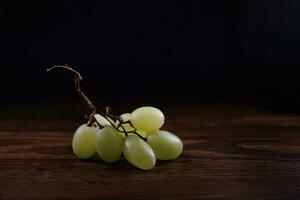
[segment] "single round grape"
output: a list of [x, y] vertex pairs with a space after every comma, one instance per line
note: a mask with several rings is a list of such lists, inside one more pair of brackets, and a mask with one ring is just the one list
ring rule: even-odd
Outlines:
[[112, 127], [110, 126], [105, 126], [105, 127], [97, 131], [96, 136], [96, 149], [98, 154], [103, 161], [110, 163], [117, 161], [120, 157], [122, 153], [122, 146], [124, 138]]
[[165, 118], [163, 114], [159, 109], [152, 107], [140, 107], [132, 112], [130, 120], [134, 127], [139, 130], [146, 132], [151, 132], [159, 129], [164, 123]]
[[183, 145], [181, 139], [175, 135], [167, 131], [159, 130], [148, 135], [147, 139], [147, 143], [151, 146], [157, 159], [162, 160], [172, 160], [176, 158], [181, 154], [183, 149]]
[[136, 135], [132, 134], [131, 134], [126, 137], [123, 147], [123, 153], [127, 161], [131, 163], [133, 165], [141, 169], [145, 170], [149, 170], [151, 169], [155, 166], [156, 160], [154, 153], [150, 146], [143, 140]]
[[96, 151], [95, 147], [96, 129], [97, 128], [86, 126], [88, 125], [84, 124], [77, 129], [73, 137], [72, 144], [72, 148], [74, 153], [78, 158], [83, 159], [87, 159], [93, 156]]

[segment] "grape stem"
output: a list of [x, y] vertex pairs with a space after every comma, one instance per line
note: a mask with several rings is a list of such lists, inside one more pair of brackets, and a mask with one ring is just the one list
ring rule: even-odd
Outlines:
[[[128, 133], [132, 133], [137, 135], [137, 136], [146, 141], [146, 138], [137, 133], [137, 129], [132, 125], [131, 121], [126, 121], [124, 122], [120, 117], [112, 115], [111, 113], [111, 109], [108, 105], [106, 108], [106, 112], [105, 113], [99, 110], [86, 95], [81, 89], [81, 84], [80, 84], [83, 79], [80, 73], [71, 67], [66, 64], [67, 65], [57, 65], [47, 69], [47, 72], [51, 71], [51, 70], [59, 68], [60, 69], [65, 69], [70, 71], [74, 73], [75, 74], [74, 78], [75, 84], [75, 88], [80, 97], [81, 97], [86, 104], [87, 106], [86, 117], [84, 117], [88, 120], [87, 123], [88, 126], [92, 126], [95, 122], [99, 128], [103, 127], [96, 119], [94, 115], [99, 114], [107, 120], [108, 120], [113, 127], [120, 132], [126, 134], [124, 135], [128, 136]], [[126, 130], [123, 125], [125, 124], [129, 124], [134, 130], [130, 131], [126, 131]]]

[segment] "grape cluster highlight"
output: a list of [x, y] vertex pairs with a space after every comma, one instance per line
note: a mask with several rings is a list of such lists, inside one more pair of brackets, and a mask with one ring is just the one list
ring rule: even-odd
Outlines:
[[150, 170], [155, 166], [156, 160], [172, 160], [177, 158], [182, 153], [183, 145], [180, 138], [168, 131], [160, 130], [165, 120], [163, 113], [159, 109], [152, 107], [142, 107], [135, 110], [131, 113], [122, 114], [115, 123], [109, 118], [96, 114], [94, 116], [95, 121], [89, 124], [83, 124], [77, 129], [73, 137], [72, 146], [74, 154], [81, 159], [89, 159], [93, 157], [97, 154], [104, 162], [111, 163], [118, 161], [123, 154], [127, 161], [136, 167], [145, 170]]

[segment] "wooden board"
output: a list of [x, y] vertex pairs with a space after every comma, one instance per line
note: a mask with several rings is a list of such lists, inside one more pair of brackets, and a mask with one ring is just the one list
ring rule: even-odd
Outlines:
[[97, 160], [87, 161], [78, 160], [72, 153], [71, 142], [73, 132], [80, 123], [77, 119], [73, 120], [69, 119], [59, 120], [49, 119], [44, 115], [39, 118], [35, 110], [35, 117], [19, 116], [15, 118], [6, 117], [0, 123], [0, 199], [135, 199], [296, 199], [300, 199], [300, 116], [284, 114], [269, 113], [260, 109], [235, 109], [235, 110], [219, 108], [217, 112], [210, 112], [210, 108], [203, 109], [196, 107], [173, 109], [165, 111], [168, 115], [165, 129], [171, 130], [182, 138], [184, 143], [184, 152], [177, 160], [170, 162], [158, 162], [156, 167], [149, 171], [142, 171], [132, 166], [123, 159], [114, 164], [107, 164]]

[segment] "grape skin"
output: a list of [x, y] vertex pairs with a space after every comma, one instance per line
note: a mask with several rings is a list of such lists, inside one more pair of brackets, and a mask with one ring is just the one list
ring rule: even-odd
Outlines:
[[139, 130], [136, 130], [136, 134], [137, 133], [141, 136], [145, 138], [147, 137], [147, 133], [143, 131]]
[[171, 160], [175, 159], [181, 154], [183, 149], [183, 145], [181, 139], [175, 135], [167, 131], [159, 130], [148, 135], [147, 139], [147, 143], [151, 146], [154, 152], [157, 159], [162, 160]]
[[151, 132], [157, 130], [162, 127], [163, 123], [164, 125], [165, 118], [162, 112], [158, 109], [153, 107], [147, 106], [145, 107], [141, 107], [133, 111], [131, 115], [130, 120], [132, 124], [136, 129], [146, 132]]
[[[123, 122], [129, 121], [131, 117], [131, 113], [125, 113], [121, 115], [120, 114], [120, 118], [124, 121]], [[134, 131], [134, 129], [130, 124], [126, 123], [121, 125], [124, 127], [124, 128], [126, 132]]]
[[143, 140], [136, 135], [132, 134], [131, 134], [126, 137], [123, 147], [123, 153], [127, 161], [131, 163], [133, 165], [141, 169], [145, 170], [149, 170], [151, 169], [155, 166], [156, 160], [154, 153], [150, 146]]
[[102, 160], [109, 163], [116, 162], [120, 157], [122, 153], [122, 147], [124, 139], [113, 127], [109, 126], [105, 126], [105, 127], [97, 131], [96, 136], [96, 149], [98, 154]]
[[[122, 113], [124, 114], [120, 115], [120, 118], [124, 121], [122, 122], [130, 121], [131, 115], [131, 113]], [[126, 132], [134, 131], [135, 129], [128, 123], [124, 123], [126, 124], [122, 124], [122, 125]], [[145, 132], [140, 130], [136, 130], [137, 133], [143, 137], [145, 137], [146, 139], [147, 133]], [[124, 131], [121, 127], [119, 132], [124, 138], [125, 136], [126, 135], [122, 132], [120, 131]], [[130, 132], [129, 134], [131, 134]]]
[[72, 140], [72, 148], [74, 153], [78, 158], [83, 159], [87, 159], [93, 156], [96, 151], [95, 144], [96, 132], [96, 128], [87, 126], [86, 124], [83, 124], [76, 130]]
[[101, 126], [105, 126], [110, 125], [112, 124], [105, 118], [99, 114], [95, 114], [94, 117]]

